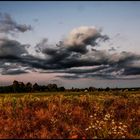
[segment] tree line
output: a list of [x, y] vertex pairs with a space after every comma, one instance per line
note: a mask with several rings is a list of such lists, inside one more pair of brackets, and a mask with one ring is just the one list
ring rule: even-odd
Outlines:
[[30, 82], [28, 82], [25, 84], [22, 82], [21, 82], [14, 80], [12, 85], [6, 86], [0, 86], [0, 93], [22, 93], [39, 92], [61, 92], [65, 91], [80, 92], [87, 92], [100, 91], [98, 92], [107, 91], [140, 91], [140, 88], [139, 87], [135, 88], [108, 88], [110, 87], [102, 88], [97, 88], [93, 87], [85, 88], [73, 88], [73, 87], [70, 89], [65, 89], [65, 87], [61, 86], [62, 87], [58, 87], [57, 84], [40, 85], [39, 85], [36, 83], [32, 85]]
[[14, 80], [12, 85], [6, 86], [0, 86], [0, 93], [21, 93], [25, 92], [23, 93], [30, 92], [48, 92], [46, 91], [52, 92], [61, 91], [65, 91], [65, 88], [63, 87], [59, 87], [55, 84], [41, 85], [39, 85], [36, 83], [32, 85], [30, 82], [27, 82], [25, 85], [23, 82], [19, 82], [15, 80]]

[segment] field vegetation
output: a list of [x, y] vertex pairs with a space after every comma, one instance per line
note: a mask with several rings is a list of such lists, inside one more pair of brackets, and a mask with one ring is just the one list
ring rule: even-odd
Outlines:
[[139, 91], [129, 92], [104, 91], [102, 92], [96, 91], [94, 92], [60, 92], [32, 93], [0, 94], [0, 139], [11, 138], [26, 138], [53, 139], [57, 138], [62, 139], [99, 139], [121, 139], [127, 139], [125, 138], [134, 139], [140, 139], [140, 96]]

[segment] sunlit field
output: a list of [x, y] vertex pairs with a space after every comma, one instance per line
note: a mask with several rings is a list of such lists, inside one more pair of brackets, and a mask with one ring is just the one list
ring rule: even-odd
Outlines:
[[57, 138], [64, 139], [64, 138], [69, 139], [96, 139], [100, 138], [119, 139], [124, 139], [128, 138], [139, 139], [140, 137], [140, 96], [139, 92], [104, 92], [100, 92], [81, 92], [49, 93], [29, 93], [24, 94], [20, 93], [14, 94], [0, 94], [0, 138], [40, 138], [53, 139]]

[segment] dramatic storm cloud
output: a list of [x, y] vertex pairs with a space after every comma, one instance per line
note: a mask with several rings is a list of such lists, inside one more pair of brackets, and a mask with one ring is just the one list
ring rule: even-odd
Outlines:
[[5, 70], [2, 71], [2, 75], [15, 75], [20, 74], [29, 73], [23, 70], [15, 69], [11, 70], [13, 69], [10, 69], [8, 70], [5, 71]]
[[0, 33], [10, 33], [21, 32], [25, 32], [32, 29], [33, 28], [29, 25], [23, 24], [19, 24], [15, 22], [17, 21], [14, 21], [10, 15], [6, 13], [0, 13]]
[[26, 48], [25, 50], [26, 45], [23, 45], [18, 42], [19, 41], [13, 40], [12, 40], [4, 38], [0, 38], [0, 57], [2, 57], [6, 59], [7, 57], [11, 56], [12, 57], [16, 57], [21, 56], [27, 54]]
[[[140, 61], [140, 56], [130, 52], [125, 52], [117, 53], [113, 47], [107, 50], [97, 50], [96, 46], [103, 47], [99, 44], [105, 42], [109, 39], [108, 35], [103, 35], [101, 30], [93, 26], [80, 26], [82, 27], [75, 28], [62, 40], [55, 44], [49, 44], [47, 37], [43, 39], [33, 47], [37, 55], [30, 53], [28, 48], [29, 44], [23, 44], [17, 41], [6, 38], [0, 38], [0, 57], [1, 61], [0, 70], [1, 74], [6, 75], [13, 75], [27, 73], [31, 71], [35, 71], [41, 73], [57, 73], [58, 77], [70, 79], [99, 77], [105, 79], [114, 79], [121, 78], [121, 76], [135, 75], [140, 75], [140, 68], [138, 65], [139, 59]], [[23, 32], [31, 30], [31, 26], [24, 25], [26, 24], [21, 25], [17, 23], [12, 19], [10, 15], [6, 14], [0, 14], [0, 33]], [[115, 52], [110, 54], [110, 51]], [[61, 73], [62, 75], [58, 75]]]
[[[8, 36], [3, 37], [1, 34], [0, 39], [0, 70], [1, 74], [6, 75], [11, 75], [18, 74], [27, 73], [24, 68], [24, 65], [28, 65], [24, 63], [24, 57], [29, 55], [27, 49], [30, 45], [28, 44], [23, 44], [18, 41], [14, 39], [9, 39]], [[28, 31], [32, 29], [31, 26], [27, 26], [26, 24], [19, 24], [15, 21], [12, 18], [9, 14], [5, 13], [0, 13], [0, 33], [5, 33], [5, 35], [18, 33], [19, 32], [23, 33], [24, 32]]]
[[17, 74], [26, 73], [23, 68], [24, 68], [24, 65], [28, 65], [24, 63], [24, 59], [26, 56], [26, 60], [28, 55], [29, 55], [27, 49], [26, 51], [26, 47], [29, 45], [23, 44], [22, 44], [19, 42], [15, 40], [11, 40], [6, 38], [2, 38], [1, 40], [0, 38], [0, 60], [1, 64], [0, 66], [1, 74], [6, 75], [6, 74], [10, 75]]
[[96, 46], [98, 44], [97, 41], [99, 39], [103, 41], [107, 40], [109, 39], [107, 35], [101, 35], [100, 30], [98, 30], [94, 27], [83, 26], [76, 28], [71, 31], [69, 35], [64, 41], [64, 46], [68, 47], [69, 49], [69, 50], [82, 53], [86, 53], [88, 51], [87, 49], [87, 45]]
[[[46, 73], [63, 73], [65, 74], [57, 77], [70, 78], [72, 79], [77, 78], [82, 78], [99, 77], [105, 79], [112, 79], [121, 78], [122, 75], [128, 75], [128, 73], [133, 75], [140, 74], [139, 69], [140, 68], [136, 68], [137, 67], [136, 60], [140, 60], [140, 56], [130, 52], [123, 52], [119, 53], [115, 52], [116, 53], [110, 53], [110, 49], [109, 51], [105, 50], [97, 50], [96, 48], [92, 48], [98, 44], [98, 43], [103, 42], [109, 39], [110, 38], [106, 35], [102, 35], [101, 32], [94, 27], [88, 27], [82, 26], [71, 31], [67, 38], [62, 41], [59, 42], [56, 46], [48, 44], [48, 40], [44, 38], [41, 42], [36, 45], [36, 48], [39, 48], [40, 52], [45, 55], [44, 64], [45, 67], [39, 67], [44, 69]], [[131, 65], [135, 63], [135, 69], [137, 69], [132, 71], [133, 68]]]

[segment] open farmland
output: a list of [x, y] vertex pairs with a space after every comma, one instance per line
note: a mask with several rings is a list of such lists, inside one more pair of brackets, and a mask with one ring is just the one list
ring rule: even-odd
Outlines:
[[46, 93], [18, 94], [1, 94], [0, 99], [0, 138], [44, 138], [48, 139], [57, 138], [64, 139], [62, 138], [72, 139], [79, 138], [84, 139], [107, 138], [135, 138], [140, 138], [140, 95], [138, 91], [133, 93], [129, 92], [118, 93], [104, 92], [74, 92], [68, 92], [66, 93]]

